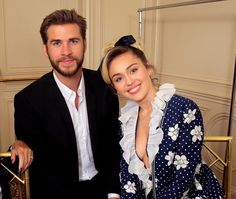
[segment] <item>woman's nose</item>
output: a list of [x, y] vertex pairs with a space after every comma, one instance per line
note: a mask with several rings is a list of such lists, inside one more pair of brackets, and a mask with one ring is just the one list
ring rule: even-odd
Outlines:
[[126, 77], [126, 83], [127, 85], [131, 85], [133, 81], [131, 77], [128, 75]]

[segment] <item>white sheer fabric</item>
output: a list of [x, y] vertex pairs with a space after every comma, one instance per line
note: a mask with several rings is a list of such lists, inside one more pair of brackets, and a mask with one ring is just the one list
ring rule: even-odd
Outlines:
[[[139, 108], [138, 104], [132, 101], [128, 101], [126, 105], [121, 110], [121, 115], [119, 119], [122, 123], [122, 127], [123, 137], [120, 142], [120, 144], [123, 150], [123, 156], [128, 165], [128, 169], [131, 174], [136, 174], [143, 183], [144, 187], [148, 190], [151, 190], [152, 186], [151, 180], [149, 180], [152, 170], [151, 168], [145, 168], [143, 163], [137, 155], [135, 148], [135, 139], [137, 120]], [[161, 128], [161, 123], [164, 116], [164, 110], [167, 103], [175, 93], [175, 88], [173, 84], [164, 84], [160, 86], [152, 103], [152, 108], [153, 108], [150, 121], [149, 138], [148, 136], [147, 151], [150, 165], [152, 165], [153, 159], [154, 161], [155, 156], [159, 150], [159, 146], [163, 138], [163, 132]]]

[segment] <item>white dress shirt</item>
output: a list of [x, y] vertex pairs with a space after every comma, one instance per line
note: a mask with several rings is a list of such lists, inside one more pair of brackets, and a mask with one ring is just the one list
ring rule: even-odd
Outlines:
[[[79, 96], [79, 100], [78, 111], [76, 108], [75, 103], [76, 93], [72, 90], [66, 86], [56, 77], [55, 73], [53, 73], [54, 77], [55, 80], [65, 100], [70, 113], [72, 119], [76, 137], [77, 148], [78, 152], [79, 170], [79, 181], [89, 180], [93, 178], [98, 172], [95, 167], [92, 150], [91, 145], [90, 135], [88, 121], [87, 108], [85, 92], [85, 87], [83, 74], [81, 77], [80, 84], [77, 91], [77, 95]], [[109, 193], [108, 198], [116, 197], [119, 198], [119, 195], [114, 193]]]
[[72, 119], [76, 137], [77, 148], [78, 152], [79, 174], [79, 179], [80, 181], [89, 180], [93, 178], [98, 172], [95, 167], [91, 145], [90, 135], [88, 123], [87, 107], [86, 103], [85, 88], [83, 74], [80, 81], [80, 84], [77, 91], [77, 95], [79, 96], [79, 102], [78, 111], [75, 106], [75, 101], [76, 93], [62, 83], [60, 81], [53, 72], [55, 80], [61, 92], [65, 99], [68, 108]]

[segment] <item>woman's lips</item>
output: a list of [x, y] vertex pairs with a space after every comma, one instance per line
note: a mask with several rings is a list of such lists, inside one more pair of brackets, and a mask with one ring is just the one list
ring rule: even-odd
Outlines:
[[128, 89], [128, 92], [131, 94], [135, 94], [139, 91], [140, 87], [140, 84], [139, 84], [135, 86], [132, 86], [132, 88]]

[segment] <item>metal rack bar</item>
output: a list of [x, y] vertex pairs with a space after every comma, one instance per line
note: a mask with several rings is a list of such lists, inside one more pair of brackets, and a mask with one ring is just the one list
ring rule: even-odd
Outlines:
[[170, 8], [183, 6], [194, 5], [198, 4], [209, 3], [221, 1], [227, 1], [225, 0], [195, 0], [191, 1], [176, 3], [168, 4], [157, 6], [143, 8], [139, 8], [138, 11], [139, 12], [153, 10], [159, 9]]
[[142, 8], [140, 8], [137, 10], [139, 14], [139, 39], [141, 42], [142, 34], [142, 13], [143, 11], [147, 11], [161, 9], [177, 7], [183, 6], [196, 5], [198, 4], [209, 3], [223, 1], [227, 1], [225, 0], [195, 0], [191, 1], [176, 3], [168, 4], [157, 6]]

